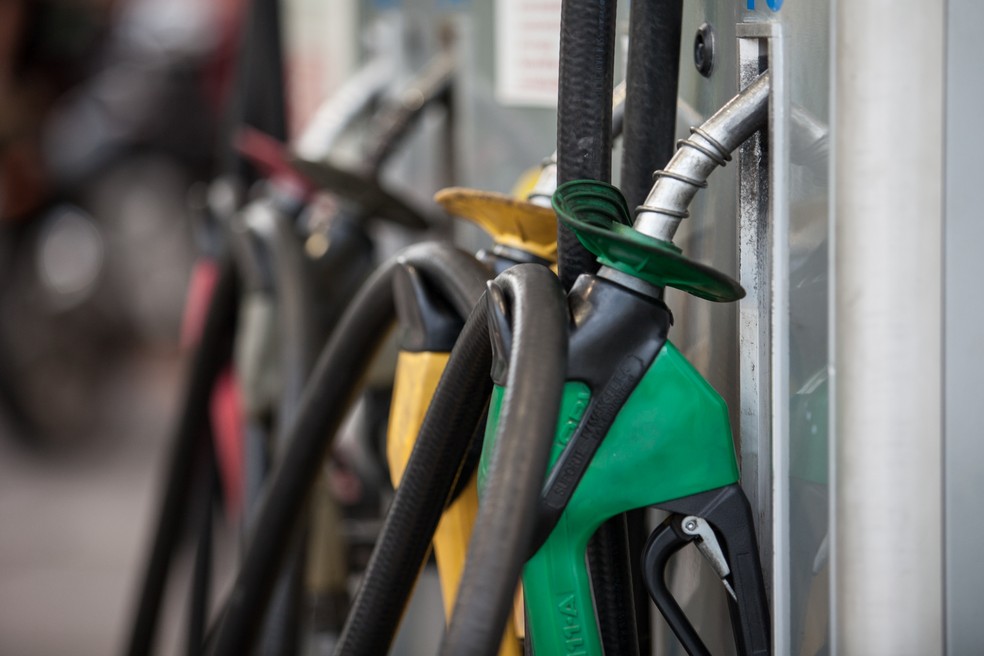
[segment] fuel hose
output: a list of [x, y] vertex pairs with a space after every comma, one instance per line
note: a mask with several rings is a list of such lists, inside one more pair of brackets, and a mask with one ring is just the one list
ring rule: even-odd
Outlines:
[[643, 203], [653, 183], [652, 172], [665, 167], [673, 154], [675, 141], [682, 12], [682, 0], [649, 0], [645, 2], [633, 2], [630, 6], [629, 32], [623, 136], [623, 152], [621, 174], [621, 189], [630, 209]]
[[[232, 144], [234, 134], [244, 125], [249, 125], [282, 142], [287, 138], [287, 113], [285, 99], [285, 85], [280, 3], [276, 0], [250, 0], [244, 6], [245, 24], [236, 55], [234, 89], [223, 122], [221, 144]], [[249, 164], [232, 147], [222, 153], [221, 169], [243, 180], [255, 181], [255, 175]]]
[[[310, 373], [311, 365], [317, 354], [314, 347], [317, 337], [313, 317], [312, 297], [306, 258], [295, 224], [295, 216], [300, 213], [299, 199], [275, 191], [270, 203], [271, 245], [279, 336], [281, 392], [277, 410], [275, 440], [271, 447], [275, 461], [284, 447], [283, 439], [296, 414], [305, 383]], [[298, 654], [303, 599], [303, 575], [307, 553], [307, 526], [296, 531], [279, 580], [275, 586], [259, 640], [259, 654]]]
[[[496, 653], [532, 532], [532, 516], [515, 512], [517, 499], [529, 498], [531, 508], [542, 487], [551, 442], [542, 438], [553, 433], [562, 388], [567, 339], [567, 321], [565, 297], [554, 275], [541, 265], [525, 264], [512, 267], [490, 283], [490, 292], [475, 306], [455, 344], [432, 400], [340, 639], [335, 648], [335, 655], [366, 656], [386, 653], [396, 633], [403, 611], [430, 549], [431, 539], [458, 480], [471, 477], [467, 455], [474, 440], [479, 439], [484, 427], [482, 421], [492, 386], [490, 374], [493, 353], [489, 330], [490, 299], [508, 298], [515, 311], [511, 340], [516, 363], [509, 380], [514, 386], [510, 393], [511, 422], [504, 430], [518, 430], [517, 424], [529, 422], [514, 440], [506, 440], [497, 482], [503, 486], [481, 504], [483, 510], [491, 502], [491, 513], [484, 520], [481, 508], [469, 546], [481, 555], [471, 565], [471, 583], [459, 592], [456, 608], [462, 607], [465, 621], [451, 624], [467, 631], [481, 627], [482, 638], [467, 639], [469, 650], [488, 643], [489, 653]], [[531, 448], [527, 441], [535, 432], [546, 449]], [[462, 600], [461, 593], [467, 589], [472, 600]], [[483, 614], [494, 608], [494, 615]]]
[[339, 656], [372, 656], [386, 653], [394, 637], [408, 599], [429, 552], [433, 535], [456, 481], [466, 473], [459, 471], [472, 441], [476, 437], [492, 386], [489, 376], [492, 354], [488, 336], [487, 306], [479, 300], [456, 342], [428, 409], [402, 478], [369, 561], [363, 580], [334, 651]]
[[[269, 244], [271, 248], [279, 336], [281, 396], [277, 408], [275, 438], [272, 448], [274, 462], [286, 447], [284, 439], [295, 417], [302, 393], [318, 354], [347, 305], [371, 270], [371, 243], [360, 226], [343, 213], [333, 219], [326, 236], [331, 246], [320, 258], [311, 258], [306, 252], [296, 217], [301, 210], [290, 190], [275, 188], [269, 201], [271, 214]], [[260, 654], [297, 654], [306, 598], [348, 599], [344, 573], [348, 567], [345, 561], [344, 538], [338, 530], [312, 533], [310, 518], [298, 531], [267, 610], [264, 629], [258, 641]], [[334, 554], [329, 566], [340, 574], [312, 589], [306, 589], [307, 556], [312, 550]], [[335, 502], [322, 498], [311, 506]], [[325, 541], [335, 542], [326, 549]], [[338, 511], [327, 510], [334, 516]]]
[[[275, 180], [271, 187], [271, 198], [264, 209], [267, 214], [264, 224], [269, 232], [266, 241], [270, 244], [276, 288], [281, 351], [281, 395], [277, 410], [276, 439], [273, 445], [274, 459], [283, 448], [283, 437], [294, 416], [315, 355], [312, 350], [322, 337], [316, 320], [326, 318], [312, 307], [312, 288], [305, 256], [299, 245], [293, 218], [300, 212], [303, 199], [292, 186], [278, 186]], [[373, 119], [371, 143], [363, 164], [367, 180], [376, 180], [379, 172], [428, 105], [448, 97], [454, 66], [449, 55], [441, 53], [416, 77], [406, 95], [420, 103], [401, 102], [385, 108]], [[296, 654], [303, 595], [300, 589], [305, 559], [306, 532], [302, 528], [294, 538], [296, 543], [273, 594], [259, 643], [261, 653]], [[320, 303], [338, 311], [349, 298], [344, 283], [357, 279], [347, 271], [334, 276], [334, 284], [317, 298]], [[322, 135], [311, 134], [316, 131], [309, 127], [303, 141], [314, 141], [316, 157], [322, 157], [332, 143]], [[345, 244], [331, 251], [332, 259], [342, 265], [346, 259]], [[275, 160], [283, 156], [273, 143]], [[355, 178], [342, 183], [358, 184], [361, 179]], [[341, 128], [330, 131], [337, 137]], [[324, 126], [316, 125], [317, 130], [324, 130]], [[282, 167], [288, 163], [277, 161]]]
[[[674, 152], [682, 19], [682, 0], [648, 0], [631, 3], [630, 8], [621, 176], [621, 189], [630, 208], [642, 205], [652, 185], [652, 172], [666, 166]], [[627, 512], [624, 519], [617, 517], [603, 525], [597, 538], [590, 543], [589, 554], [593, 574], [614, 584], [608, 586], [612, 598], [601, 602], [604, 607], [629, 607], [625, 588], [631, 588], [639, 654], [652, 653], [649, 613], [649, 596], [644, 586], [639, 557], [649, 534], [645, 508]], [[601, 634], [611, 636], [625, 631], [624, 622], [615, 619]], [[615, 610], [601, 613], [624, 619], [626, 614]], [[632, 650], [632, 645], [610, 645], [614, 649]], [[630, 554], [628, 560], [615, 558], [619, 552]]]
[[[558, 156], [558, 184], [580, 179], [611, 181], [611, 136], [613, 72], [616, 16], [616, 2], [612, 0], [564, 0], [562, 5], [559, 76], [557, 152]], [[580, 273], [597, 271], [596, 258], [581, 245], [574, 233], [562, 223], [558, 221], [558, 275], [565, 290], [569, 290]]]
[[[270, 186], [269, 197], [251, 205], [251, 226], [259, 235], [268, 252], [276, 311], [276, 337], [280, 359], [280, 394], [276, 410], [275, 438], [270, 446], [273, 460], [277, 460], [285, 448], [284, 438], [296, 415], [303, 390], [318, 352], [344, 308], [368, 273], [370, 245], [360, 228], [343, 215], [335, 217], [327, 237], [333, 246], [316, 262], [305, 252], [298, 218], [303, 210], [303, 195], [289, 185], [277, 184], [276, 179]], [[295, 543], [281, 573], [266, 614], [265, 623], [259, 642], [259, 654], [293, 654], [298, 652], [304, 598], [304, 578], [308, 549], [308, 529], [306, 521], [294, 537]], [[339, 595], [346, 594], [343, 589], [334, 591]], [[345, 564], [339, 563], [337, 567], [344, 570]]]
[[497, 653], [523, 566], [529, 554], [537, 513], [523, 511], [535, 508], [543, 486], [565, 382], [569, 318], [565, 296], [557, 279], [543, 266], [521, 264], [500, 274], [490, 285], [488, 300], [499, 306], [500, 315], [511, 316], [508, 367], [497, 435], [485, 488], [468, 549], [468, 554], [453, 614], [441, 651], [445, 656], [460, 655], [492, 656]]
[[[218, 469], [214, 453], [210, 453], [200, 464], [199, 485], [195, 490], [198, 506], [198, 529], [188, 610], [188, 626], [186, 652], [189, 656], [199, 656], [206, 632], [210, 597], [211, 593], [213, 526], [212, 517], [214, 500], [220, 493]], [[213, 439], [210, 429], [205, 436], [206, 440], [211, 443]]]
[[[196, 454], [202, 450], [202, 429], [208, 425], [208, 410], [215, 381], [221, 371], [231, 360], [239, 306], [239, 280], [230, 257], [225, 261], [209, 307], [203, 334], [194, 355], [167, 471], [167, 481], [150, 556], [144, 578], [127, 652], [135, 656], [150, 653], [154, 640], [161, 603], [171, 563], [186, 516]], [[233, 143], [228, 136], [243, 124], [249, 124], [276, 138], [285, 139], [287, 132], [286, 107], [284, 101], [283, 53], [280, 32], [280, 3], [275, 0], [251, 0], [245, 7], [245, 26], [237, 55], [234, 89], [221, 129], [226, 137], [220, 141], [225, 144]], [[219, 157], [221, 169], [245, 180], [253, 177], [248, 165], [232, 148], [222, 150]]]
[[322, 352], [302, 396], [295, 419], [286, 438], [287, 448], [272, 478], [257, 517], [255, 528], [227, 604], [207, 650], [215, 656], [238, 656], [248, 652], [256, 633], [277, 574], [280, 570], [294, 530], [299, 524], [308, 495], [320, 470], [326, 452], [347, 411], [362, 388], [361, 382], [375, 353], [394, 323], [393, 280], [397, 268], [406, 263], [418, 268], [455, 308], [470, 309], [474, 300], [470, 291], [484, 284], [488, 271], [471, 256], [447, 244], [429, 243], [409, 247], [382, 265], [370, 278], [352, 301]]
[[173, 446], [167, 468], [165, 492], [155, 531], [152, 549], [144, 576], [127, 654], [138, 656], [150, 653], [153, 645], [161, 603], [174, 552], [182, 533], [189, 507], [189, 498], [197, 456], [208, 448], [207, 431], [211, 393], [217, 378], [231, 360], [233, 339], [238, 314], [239, 280], [231, 257], [225, 257], [221, 264], [219, 276], [212, 293], [200, 339], [193, 355], [178, 423], [172, 442]]
[[[609, 101], [613, 80], [616, 0], [564, 0], [562, 7], [558, 112], [558, 185], [577, 179], [590, 179], [608, 182], [611, 178], [611, 111]], [[624, 516], [615, 518], [600, 527], [588, 550], [599, 622], [606, 652], [629, 655], [638, 653], [638, 642], [634, 622], [633, 595], [628, 562], [626, 525]], [[562, 222], [558, 222], [558, 276], [565, 289], [570, 290], [579, 274], [595, 272], [599, 266], [594, 256], [582, 246], [572, 231]]]

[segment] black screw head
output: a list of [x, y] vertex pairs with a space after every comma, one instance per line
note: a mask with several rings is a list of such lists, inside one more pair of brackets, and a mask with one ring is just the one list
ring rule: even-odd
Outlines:
[[698, 28], [694, 42], [694, 62], [697, 69], [700, 74], [705, 77], [710, 77], [711, 73], [713, 69], [714, 49], [715, 42], [713, 29], [708, 23], [704, 23]]

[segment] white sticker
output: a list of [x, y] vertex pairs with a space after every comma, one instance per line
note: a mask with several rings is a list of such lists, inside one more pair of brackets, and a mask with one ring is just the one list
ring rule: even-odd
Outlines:
[[496, 0], [496, 95], [499, 102], [505, 105], [555, 107], [557, 103], [559, 68], [560, 24], [562, 0]]

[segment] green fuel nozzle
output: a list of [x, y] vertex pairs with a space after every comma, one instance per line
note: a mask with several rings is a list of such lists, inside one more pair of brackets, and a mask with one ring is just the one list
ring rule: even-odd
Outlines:
[[[684, 140], [665, 170], [657, 171], [655, 184], [631, 226], [629, 209], [617, 187], [589, 179], [560, 184], [552, 199], [555, 212], [603, 266], [597, 274], [580, 276], [567, 299], [572, 319], [567, 378], [553, 442], [547, 478], [537, 508], [538, 522], [534, 548], [523, 575], [530, 638], [538, 654], [602, 654], [585, 551], [595, 530], [609, 518], [632, 509], [658, 506], [671, 512], [669, 521], [655, 530], [643, 555], [647, 588], [674, 631], [691, 653], [707, 653], [700, 639], [665, 587], [662, 569], [671, 555], [687, 544], [695, 544], [712, 563], [728, 590], [735, 641], [739, 654], [770, 654], [770, 623], [751, 510], [738, 484], [739, 470], [725, 401], [666, 338], [673, 318], [659, 294], [644, 289], [673, 287], [714, 302], [738, 301], [745, 293], [732, 277], [684, 256], [671, 240], [692, 199], [712, 171], [730, 158], [730, 152], [765, 123], [770, 80], [766, 72]], [[493, 450], [505, 391], [500, 378], [493, 393], [479, 473], [481, 491]], [[620, 273], [649, 283], [641, 288], [627, 283]], [[510, 363], [499, 360], [492, 370], [506, 371]]]

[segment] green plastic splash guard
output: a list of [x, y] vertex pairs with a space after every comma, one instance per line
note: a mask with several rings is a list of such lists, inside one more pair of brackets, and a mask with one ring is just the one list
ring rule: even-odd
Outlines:
[[573, 230], [581, 243], [603, 264], [661, 287], [673, 287], [707, 300], [718, 302], [732, 302], [746, 295], [739, 283], [726, 274], [687, 258], [673, 243], [651, 237], [634, 229], [625, 199], [617, 188], [609, 184], [593, 180], [576, 180], [561, 185], [553, 195], [552, 204], [560, 220]]

